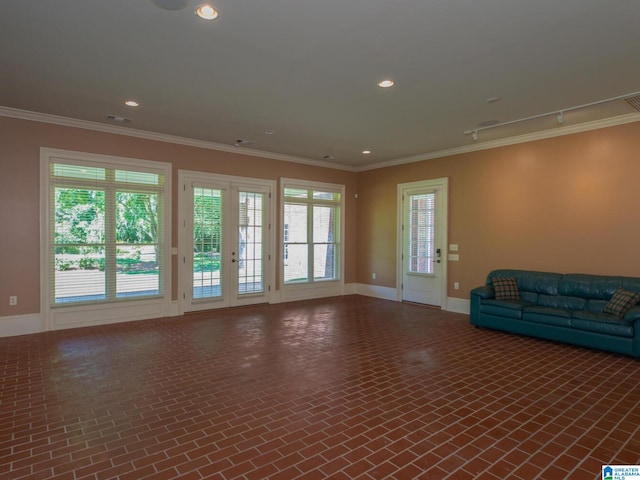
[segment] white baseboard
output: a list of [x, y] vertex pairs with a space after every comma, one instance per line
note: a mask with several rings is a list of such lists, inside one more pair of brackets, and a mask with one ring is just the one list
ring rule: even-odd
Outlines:
[[22, 315], [0, 317], [0, 337], [6, 337], [30, 334], [42, 332], [44, 329], [42, 319], [40, 314], [28, 314]]
[[[0, 317], [0, 337], [7, 337], [37, 333], [45, 331], [42, 318], [39, 314], [28, 314], [26, 315], [21, 315]], [[357, 294], [394, 301], [397, 301], [397, 294], [395, 288], [375, 286], [371, 285], [351, 283], [344, 286], [344, 295]], [[464, 314], [470, 314], [470, 300], [452, 297], [448, 297], [447, 302], [447, 311]], [[279, 295], [279, 291], [272, 292], [271, 303], [280, 303], [282, 300]], [[178, 316], [178, 302], [174, 301], [171, 304], [171, 316]], [[120, 321], [126, 321], [131, 319], [123, 319]]]
[[365, 284], [356, 284], [356, 291], [355, 293], [366, 296], [389, 300], [398, 301], [398, 296], [396, 288], [378, 286]]
[[464, 299], [453, 297], [447, 297], [447, 311], [470, 315], [470, 299]]

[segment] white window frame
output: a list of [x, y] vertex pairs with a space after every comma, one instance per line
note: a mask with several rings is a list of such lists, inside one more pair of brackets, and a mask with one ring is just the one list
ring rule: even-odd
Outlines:
[[[286, 178], [280, 178], [280, 216], [281, 220], [279, 232], [280, 258], [279, 272], [281, 297], [282, 301], [290, 301], [314, 298], [319, 298], [344, 294], [345, 236], [345, 185], [301, 180]], [[285, 284], [284, 277], [284, 216], [285, 198], [284, 194], [285, 188], [294, 188], [332, 192], [340, 193], [340, 201], [337, 205], [340, 210], [339, 215], [339, 240], [337, 251], [338, 256], [336, 268], [339, 278], [330, 280], [313, 281], [313, 277], [305, 282]]]
[[[40, 151], [40, 247], [40, 265], [41, 311], [44, 330], [52, 330], [82, 326], [95, 325], [169, 316], [171, 312], [172, 270], [171, 210], [172, 194], [171, 185], [172, 167], [169, 163], [47, 148], [43, 147]], [[50, 300], [52, 284], [50, 277], [51, 260], [50, 235], [51, 209], [51, 190], [50, 167], [51, 163], [66, 163], [126, 170], [137, 170], [164, 175], [164, 188], [162, 192], [164, 198], [163, 239], [164, 272], [160, 288], [162, 293], [157, 297], [142, 299], [132, 299], [91, 303], [52, 305]]]

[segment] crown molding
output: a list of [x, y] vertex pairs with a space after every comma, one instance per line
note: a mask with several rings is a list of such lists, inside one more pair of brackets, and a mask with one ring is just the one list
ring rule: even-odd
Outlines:
[[365, 171], [412, 163], [472, 152], [496, 148], [573, 134], [610, 127], [636, 122], [640, 121], [640, 113], [632, 113], [599, 120], [572, 125], [565, 125], [552, 129], [496, 140], [484, 142], [475, 142], [471, 145], [444, 150], [387, 161], [377, 163], [355, 168], [356, 172]]
[[276, 153], [200, 140], [113, 125], [36, 112], [0, 106], [0, 116], [70, 127], [138, 138], [218, 151], [239, 155], [244, 155], [327, 168], [351, 171], [355, 171], [354, 167], [289, 155]]
[[224, 152], [237, 155], [244, 155], [326, 168], [355, 172], [359, 172], [401, 165], [478, 151], [496, 148], [573, 134], [626, 124], [640, 121], [640, 113], [632, 113], [574, 125], [565, 125], [552, 129], [496, 140], [484, 142], [475, 142], [471, 145], [422, 154], [355, 167], [301, 157], [264, 151], [242, 147], [235, 147], [230, 145], [153, 132], [54, 115], [0, 106], [0, 116], [8, 117], [120, 135]]

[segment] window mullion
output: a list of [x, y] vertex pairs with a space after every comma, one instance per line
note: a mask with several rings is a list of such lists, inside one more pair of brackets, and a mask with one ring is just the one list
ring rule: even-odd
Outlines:
[[312, 284], [314, 281], [314, 270], [315, 272], [314, 263], [314, 232], [313, 203], [309, 202], [307, 205], [307, 240], [308, 250], [308, 281]]
[[107, 185], [105, 189], [105, 251], [105, 262], [106, 266], [105, 271], [105, 292], [107, 300], [116, 300], [116, 281], [117, 266], [116, 257], [116, 201], [115, 174], [114, 170], [107, 170]]

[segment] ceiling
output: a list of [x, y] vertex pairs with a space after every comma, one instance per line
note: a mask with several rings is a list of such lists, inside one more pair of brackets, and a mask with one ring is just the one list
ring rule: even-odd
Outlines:
[[[203, 21], [193, 13], [201, 1], [192, 0], [181, 10], [162, 9], [153, 0], [19, 0], [0, 3], [0, 106], [185, 138], [230, 148], [240, 140], [248, 141], [236, 148], [352, 169], [411, 159], [541, 130], [565, 128], [584, 122], [638, 113], [628, 102], [618, 100], [567, 112], [562, 126], [551, 116], [480, 131], [478, 141], [463, 133], [490, 122], [508, 122], [640, 91], [640, 2], [635, 0], [320, 0], [211, 0], [221, 15], [214, 21]], [[388, 78], [397, 82], [392, 88], [379, 88], [377, 82]], [[140, 102], [138, 109], [123, 105], [128, 98]], [[109, 115], [131, 119], [125, 123], [108, 120]], [[486, 102], [490, 97], [501, 97], [497, 103]], [[156, 1], [179, 4], [181, 0]]]

